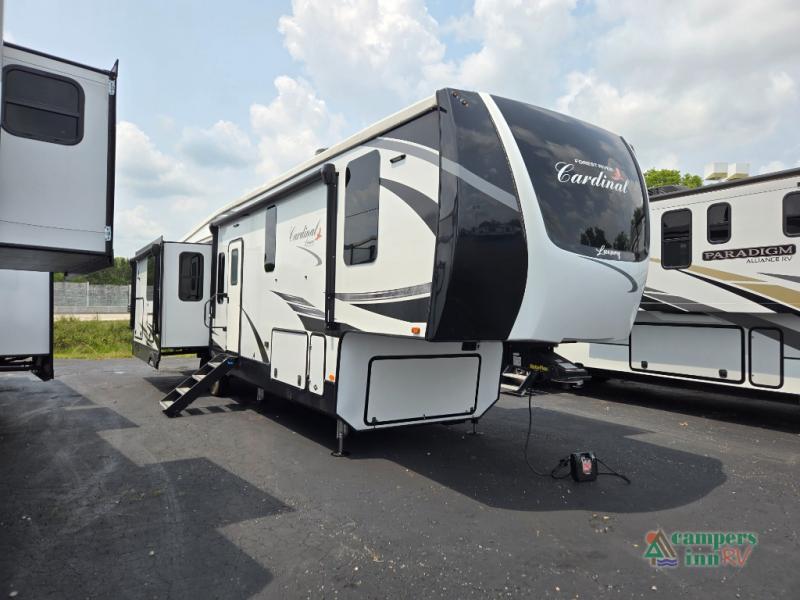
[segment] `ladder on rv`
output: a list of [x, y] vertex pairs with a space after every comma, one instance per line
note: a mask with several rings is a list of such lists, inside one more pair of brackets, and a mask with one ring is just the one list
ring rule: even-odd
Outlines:
[[169, 417], [175, 417], [204, 392], [208, 391], [214, 383], [218, 381], [236, 366], [237, 356], [221, 352], [208, 362], [201, 366], [199, 370], [183, 381], [171, 392], [160, 401], [162, 412]]

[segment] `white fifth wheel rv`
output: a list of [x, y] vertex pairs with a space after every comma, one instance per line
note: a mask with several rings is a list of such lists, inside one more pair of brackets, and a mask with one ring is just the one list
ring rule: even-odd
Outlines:
[[11, 270], [0, 270], [0, 305], [3, 309], [0, 313], [0, 373], [11, 371], [30, 371], [39, 378], [46, 381], [53, 378], [53, 278], [51, 273]]
[[185, 242], [208, 242], [211, 253], [211, 290], [204, 298], [206, 322], [196, 319], [196, 328], [210, 332], [208, 347], [214, 358], [161, 402], [165, 414], [176, 415], [213, 381], [235, 374], [265, 391], [287, 397], [337, 417], [339, 443], [347, 432], [426, 422], [476, 421], [498, 400], [501, 371], [512, 351], [534, 362], [548, 361], [554, 345], [565, 341], [618, 339], [630, 331], [647, 270], [647, 201], [643, 181], [631, 149], [621, 137], [587, 123], [537, 107], [488, 94], [446, 89], [330, 148], [265, 187], [226, 207], [187, 235]]
[[651, 244], [651, 265], [642, 303], [631, 333], [613, 341], [563, 346], [559, 350], [572, 361], [582, 363], [596, 376], [625, 378], [658, 377], [674, 380], [706, 382], [718, 386], [749, 388], [768, 393], [800, 394], [800, 268], [796, 245], [800, 234], [800, 168], [651, 197], [650, 216], [654, 234]]
[[110, 70], [98, 69], [4, 42], [0, 45], [2, 64], [2, 128], [0, 132], [0, 269], [85, 273], [109, 266], [113, 260], [112, 241], [116, 115], [116, 92], [117, 64]]

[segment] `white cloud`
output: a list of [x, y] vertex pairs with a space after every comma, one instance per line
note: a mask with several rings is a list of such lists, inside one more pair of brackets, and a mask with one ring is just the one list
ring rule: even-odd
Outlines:
[[778, 171], [784, 170], [788, 168], [785, 163], [779, 160], [774, 160], [761, 166], [758, 170], [758, 174], [763, 174]]
[[257, 158], [257, 152], [250, 139], [237, 125], [229, 121], [220, 120], [208, 129], [188, 128], [184, 130], [178, 149], [183, 155], [197, 166], [205, 168], [241, 168], [253, 164]]
[[11, 32], [7, 30], [3, 32], [3, 41], [11, 43], [16, 43], [16, 42], [15, 38]]
[[267, 105], [254, 103], [250, 108], [251, 125], [255, 134], [259, 139], [260, 162], [259, 169], [265, 176], [273, 176], [311, 157], [318, 148], [329, 146], [341, 137], [344, 120], [341, 116], [330, 113], [325, 102], [318, 97], [307, 81], [300, 79], [293, 79], [287, 76], [279, 76], [274, 82], [278, 95]]
[[[322, 0], [294, 0], [291, 14], [281, 18], [279, 25], [286, 46], [322, 96], [362, 121], [377, 118], [446, 85], [489, 91], [561, 110], [621, 133], [639, 148], [641, 158], [648, 163], [675, 156], [672, 165], [697, 169], [736, 148], [740, 160], [763, 161], [775, 158], [787, 147], [776, 138], [798, 132], [794, 120], [798, 105], [800, 38], [794, 30], [800, 19], [800, 4], [792, 0], [731, 4], [724, 0], [699, 0], [681, 8], [666, 0], [644, 3], [635, 0], [579, 2], [572, 0], [476, 0], [468, 13], [454, 16], [442, 26], [432, 18], [422, 0], [355, 0], [333, 3]], [[473, 43], [477, 48], [460, 57], [448, 56], [447, 36]]]
[[[753, 4], [707, 0], [678, 8], [672, 3], [597, 0], [595, 13], [589, 17], [607, 29], [591, 41], [592, 69], [571, 72], [564, 94], [557, 100], [557, 108], [626, 135], [639, 147], [645, 162], [666, 154], [679, 154], [685, 167], [689, 156], [697, 170], [703, 163], [729, 155], [731, 150], [763, 153], [756, 147], [781, 134], [781, 128], [798, 108], [797, 82], [800, 77], [796, 56], [800, 53], [800, 37], [794, 33], [794, 24], [800, 21], [800, 5], [782, 0]], [[755, 160], [770, 156], [737, 156], [738, 160]], [[785, 143], [780, 143], [769, 150], [778, 153]]]
[[182, 163], [158, 150], [150, 138], [137, 125], [122, 120], [117, 126], [117, 148], [116, 161], [118, 185], [124, 189], [127, 188], [138, 196], [157, 198], [191, 195], [197, 193], [202, 189], [190, 175]]
[[438, 37], [438, 23], [429, 15], [423, 0], [349, 0], [342, 2], [330, 2], [322, 0], [292, 0], [292, 15], [280, 17], [279, 26], [286, 47], [293, 58], [301, 63], [321, 94], [343, 105], [348, 104], [367, 109], [375, 104], [386, 106], [388, 96], [399, 98], [401, 105], [431, 93], [432, 89], [421, 90], [424, 85], [421, 76], [429, 70], [440, 68], [444, 57], [445, 47]]

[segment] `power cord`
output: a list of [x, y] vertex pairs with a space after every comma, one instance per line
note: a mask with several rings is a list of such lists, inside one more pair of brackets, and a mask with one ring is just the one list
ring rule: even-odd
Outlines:
[[[561, 459], [555, 467], [548, 473], [540, 471], [531, 464], [529, 457], [529, 448], [530, 438], [532, 431], [532, 400], [533, 390], [530, 386], [528, 389], [528, 411], [529, 415], [528, 424], [523, 452], [525, 461], [530, 471], [534, 474], [540, 477], [550, 477], [557, 480], [565, 479], [571, 476], [573, 472], [558, 473], [564, 469], [571, 466], [571, 457], [569, 456]], [[631, 480], [626, 476], [614, 470], [599, 458], [595, 457], [597, 463], [604, 466], [608, 471], [597, 471], [596, 475], [603, 475], [614, 476], [624, 480], [627, 484], [631, 484]]]

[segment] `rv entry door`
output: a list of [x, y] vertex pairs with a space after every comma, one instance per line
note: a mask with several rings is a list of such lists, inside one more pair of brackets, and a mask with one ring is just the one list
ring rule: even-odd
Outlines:
[[228, 288], [227, 325], [226, 350], [238, 353], [240, 345], [241, 303], [242, 295], [243, 241], [239, 238], [230, 242], [228, 247], [227, 260], [229, 267]]

